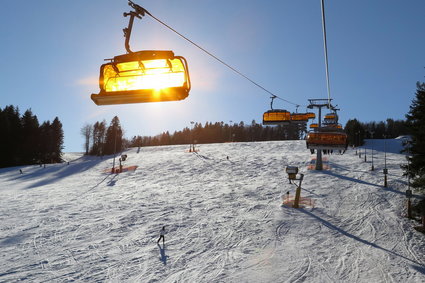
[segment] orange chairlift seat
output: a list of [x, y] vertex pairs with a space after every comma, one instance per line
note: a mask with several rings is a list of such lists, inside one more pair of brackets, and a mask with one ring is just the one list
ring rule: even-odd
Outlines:
[[271, 110], [268, 111], [263, 114], [263, 125], [285, 125], [290, 124], [291, 120], [291, 114], [289, 111], [280, 109], [273, 109], [273, 102], [275, 98], [278, 98], [274, 95], [271, 97], [271, 101], [270, 106]]
[[315, 119], [316, 117], [315, 113], [311, 112], [306, 112], [308, 113], [304, 113], [306, 114], [308, 119]]
[[320, 131], [310, 132], [307, 134], [306, 143], [308, 149], [327, 150], [346, 150], [348, 145], [347, 134], [341, 131], [334, 130], [336, 131]]
[[327, 129], [333, 130], [331, 129], [338, 129], [342, 130], [343, 128], [341, 124], [337, 123], [333, 123], [331, 124], [325, 124], [324, 129], [328, 130]]
[[290, 124], [291, 120], [291, 113], [286, 110], [278, 109], [273, 109], [275, 110], [270, 110], [264, 113], [263, 116], [263, 125], [285, 125]]
[[338, 122], [338, 117], [336, 113], [329, 113], [325, 115], [323, 122], [326, 125], [336, 125]]
[[98, 105], [120, 104], [150, 102], [170, 101], [183, 100], [188, 96], [190, 89], [190, 80], [186, 60], [180, 56], [175, 56], [172, 51], [163, 51], [145, 50], [117, 56], [114, 57], [111, 62], [101, 65], [99, 83], [100, 90], [99, 94], [92, 94], [91, 99]]
[[317, 123], [314, 123], [310, 124], [309, 128], [310, 126], [310, 129], [317, 129], [318, 128], [318, 124]]
[[303, 124], [307, 123], [309, 119], [307, 113], [293, 113], [290, 115], [291, 121], [292, 123]]
[[334, 113], [329, 113], [325, 115], [324, 119], [327, 120], [337, 120], [337, 115]]
[[184, 57], [174, 55], [173, 51], [151, 50], [147, 50], [135, 52], [131, 51], [129, 43], [134, 19], [136, 17], [140, 19], [147, 14], [152, 16], [148, 11], [129, 0], [128, 3], [134, 10], [124, 14], [125, 17], [130, 16], [128, 27], [124, 29], [126, 54], [116, 56], [107, 63], [101, 65], [100, 69], [99, 86], [101, 91], [97, 94], [92, 94], [91, 99], [98, 105], [103, 105], [137, 103], [184, 100], [189, 94], [190, 88], [190, 81], [187, 63]]

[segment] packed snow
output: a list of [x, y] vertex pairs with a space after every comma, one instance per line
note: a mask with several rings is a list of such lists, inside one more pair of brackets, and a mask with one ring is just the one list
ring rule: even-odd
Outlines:
[[[303, 141], [288, 141], [212, 144], [199, 145], [198, 152], [188, 152], [189, 145], [135, 148], [124, 152], [128, 157], [123, 167], [138, 166], [136, 170], [115, 174], [107, 173], [113, 162], [113, 156], [91, 157], [77, 153], [64, 155], [66, 163], [41, 166], [28, 166], [0, 169], [0, 282], [14, 282], [25, 280], [36, 282], [52, 281], [165, 282], [425, 282], [425, 236], [412, 228], [418, 223], [406, 218], [406, 196], [407, 182], [399, 166], [407, 162], [400, 152], [402, 140], [368, 140], [366, 145], [367, 159], [365, 163], [363, 147], [361, 159], [356, 153], [356, 149], [349, 149], [343, 156], [336, 153], [324, 156], [327, 170], [317, 171], [307, 169], [315, 155], [311, 155]], [[315, 203], [298, 209], [281, 205], [288, 192], [293, 196], [297, 187], [289, 182], [285, 169], [288, 165], [297, 166], [304, 176], [301, 195]], [[388, 173], [388, 188], [383, 187], [385, 150]], [[162, 226], [166, 226], [165, 245], [157, 243]], [[371, 171], [372, 159], [372, 146], [375, 171]]]

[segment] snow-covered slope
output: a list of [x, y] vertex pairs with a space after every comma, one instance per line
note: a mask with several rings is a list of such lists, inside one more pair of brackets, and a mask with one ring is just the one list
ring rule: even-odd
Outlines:
[[[39, 282], [44, 281], [183, 282], [425, 282], [425, 237], [412, 229], [411, 224], [404, 216], [406, 181], [403, 177], [399, 165], [406, 161], [399, 152], [401, 140], [374, 140], [367, 142], [367, 162], [355, 155], [355, 150], [349, 150], [343, 155], [326, 156], [329, 169], [321, 172], [308, 170], [307, 167], [314, 155], [310, 155], [302, 141], [290, 141], [199, 145], [199, 153], [187, 153], [188, 146], [144, 147], [137, 154], [137, 149], [128, 150], [125, 166], [138, 165], [137, 170], [116, 174], [104, 173], [112, 164], [112, 158], [85, 157], [69, 153], [65, 157], [71, 164], [7, 168], [0, 170], [0, 282], [13, 282], [24, 280]], [[315, 201], [315, 206], [298, 209], [281, 206], [281, 195], [294, 194], [295, 186], [289, 184], [285, 170], [286, 165], [298, 166], [304, 177], [302, 195]], [[384, 148], [387, 148], [388, 188], [383, 187]], [[158, 233], [164, 224], [167, 230], [165, 247], [157, 245]], [[371, 171], [370, 149], [373, 145], [375, 171]]]

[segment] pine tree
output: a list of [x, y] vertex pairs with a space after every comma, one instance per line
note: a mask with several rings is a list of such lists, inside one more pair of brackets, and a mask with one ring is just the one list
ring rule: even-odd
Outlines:
[[361, 123], [356, 119], [352, 119], [354, 120], [348, 120], [344, 129], [348, 136], [349, 145], [360, 146], [364, 143], [365, 130]]
[[93, 131], [92, 138], [93, 144], [90, 153], [92, 155], [96, 155], [100, 156], [104, 154], [105, 133], [106, 131], [106, 121], [104, 120], [101, 122], [96, 122], [93, 126]]
[[120, 124], [119, 118], [116, 115], [111, 121], [110, 125], [107, 130], [106, 132], [105, 149], [105, 154], [113, 154], [121, 151], [123, 142], [122, 141], [123, 135], [123, 131]]
[[22, 128], [19, 111], [20, 110], [11, 105], [5, 107], [2, 111], [0, 108], [0, 157], [0, 168], [4, 167], [20, 165], [22, 161], [21, 152], [20, 150], [22, 141]]
[[45, 163], [49, 163], [51, 162], [53, 143], [52, 135], [53, 137], [52, 129], [50, 121], [46, 121], [42, 123], [42, 124], [39, 128], [40, 133], [39, 136], [39, 140], [37, 145], [38, 151], [37, 149], [38, 156], [37, 158], [40, 162]]
[[52, 133], [52, 139], [51, 158], [51, 162], [61, 162], [62, 160], [62, 152], [63, 148], [64, 136], [62, 125], [58, 117], [57, 118], [56, 116], [51, 125]]
[[22, 129], [23, 137], [22, 146], [21, 148], [22, 160], [24, 164], [33, 164], [39, 162], [38, 158], [38, 154], [39, 148], [38, 149], [39, 141], [39, 124], [37, 116], [33, 115], [31, 109], [28, 109], [21, 118]]
[[411, 143], [407, 144], [409, 155], [410, 167], [403, 166], [405, 173], [410, 175], [413, 179], [412, 187], [415, 187], [425, 189], [425, 83], [418, 83], [417, 84], [416, 96], [411, 105], [410, 110], [406, 116], [412, 138]]

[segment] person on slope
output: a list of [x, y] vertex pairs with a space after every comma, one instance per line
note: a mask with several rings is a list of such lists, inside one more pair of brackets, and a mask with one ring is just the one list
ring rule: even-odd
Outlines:
[[160, 236], [157, 242], [158, 244], [162, 238], [163, 241], [163, 245], [164, 245], [165, 239], [165, 227], [164, 225], [160, 232]]

